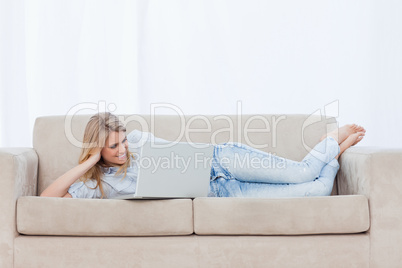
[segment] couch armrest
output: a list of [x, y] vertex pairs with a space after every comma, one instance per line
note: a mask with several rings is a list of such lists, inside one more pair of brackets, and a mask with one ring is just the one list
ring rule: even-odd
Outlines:
[[402, 223], [402, 172], [401, 168], [402, 164], [402, 149], [387, 149], [363, 147], [356, 147], [349, 149], [343, 153], [339, 160], [340, 164], [340, 169], [338, 173], [338, 192], [340, 195], [359, 194], [363, 194], [369, 199], [370, 219], [370, 267], [402, 267]]
[[38, 157], [33, 148], [0, 148], [0, 227], [0, 267], [13, 267], [14, 238], [18, 235], [16, 227], [16, 201], [20, 196], [33, 195], [37, 195], [37, 181]]

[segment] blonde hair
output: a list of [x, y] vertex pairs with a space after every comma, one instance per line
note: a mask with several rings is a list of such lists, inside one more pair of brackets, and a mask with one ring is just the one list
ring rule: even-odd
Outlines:
[[[116, 116], [108, 112], [104, 113], [99, 113], [92, 116], [86, 126], [84, 134], [82, 150], [79, 159], [79, 164], [83, 163], [93, 154], [96, 149], [105, 147], [106, 142], [111, 132], [126, 132], [126, 128], [124, 126]], [[80, 178], [84, 183], [89, 180], [93, 180], [96, 181], [96, 185], [94, 189], [99, 188], [101, 192], [101, 198], [105, 197], [105, 194], [102, 183], [103, 172], [103, 168], [107, 166], [101, 156], [101, 159]], [[116, 175], [124, 173], [123, 180], [127, 173], [127, 169], [130, 165], [130, 153], [127, 149], [127, 161], [122, 165], [120, 167], [116, 173]]]

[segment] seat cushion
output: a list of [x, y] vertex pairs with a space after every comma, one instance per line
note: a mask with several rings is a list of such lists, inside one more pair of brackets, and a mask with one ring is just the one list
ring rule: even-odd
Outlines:
[[19, 233], [29, 235], [105, 236], [149, 236], [172, 235], [187, 235], [193, 233], [193, 220], [192, 199], [143, 200], [78, 199], [47, 197], [26, 196], [18, 198], [17, 207], [17, 229]]
[[198, 198], [194, 199], [194, 233], [201, 235], [286, 235], [355, 233], [364, 232], [369, 229], [369, 216], [368, 199], [362, 195], [350, 195], [348, 196], [337, 196], [265, 199], [257, 198]]

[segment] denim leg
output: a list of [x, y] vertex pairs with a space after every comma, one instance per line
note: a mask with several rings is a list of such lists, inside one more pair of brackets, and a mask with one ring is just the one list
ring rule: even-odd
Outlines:
[[339, 152], [339, 145], [333, 138], [328, 137], [316, 145], [313, 149], [302, 161], [298, 162], [280, 157], [258, 150], [243, 144], [233, 143], [228, 143], [215, 146], [211, 172], [212, 179], [219, 177], [223, 177], [229, 179], [235, 179], [239, 181], [248, 182], [273, 183], [302, 183], [312, 181], [318, 177], [324, 166], [331, 162]]
[[[240, 186], [241, 182], [236, 180], [230, 179], [226, 179], [222, 177], [219, 177], [214, 180], [210, 180], [210, 189], [208, 195], [210, 197], [243, 197]], [[249, 183], [252, 184], [256, 184], [254, 183]]]
[[335, 177], [340, 166], [335, 158], [330, 163], [324, 166], [318, 178], [313, 181], [304, 183], [294, 184], [284, 183], [286, 184], [272, 184], [268, 183], [246, 182], [230, 179], [226, 179], [221, 177], [210, 182], [211, 190], [211, 196], [226, 197], [237, 197], [268, 198], [291, 197], [316, 196], [327, 196], [331, 194]]

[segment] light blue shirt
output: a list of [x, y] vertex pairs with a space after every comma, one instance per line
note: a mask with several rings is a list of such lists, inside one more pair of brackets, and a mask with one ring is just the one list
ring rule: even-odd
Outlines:
[[[145, 142], [149, 141], [164, 142], [168, 142], [168, 141], [155, 137], [152, 133], [146, 132], [142, 132], [138, 130], [134, 130], [127, 135], [127, 139], [129, 146], [129, 151], [135, 156], [131, 160], [131, 165], [127, 169], [127, 173], [124, 178], [124, 172], [120, 174], [116, 175], [118, 167], [103, 168], [102, 186], [105, 193], [105, 198], [110, 198], [122, 195], [134, 194], [136, 190], [136, 185], [138, 173], [138, 159], [140, 158], [141, 148]], [[72, 196], [74, 198], [101, 198], [101, 192], [99, 187], [95, 189], [96, 184], [95, 180], [90, 179], [85, 182], [78, 182], [71, 185], [68, 191]]]

